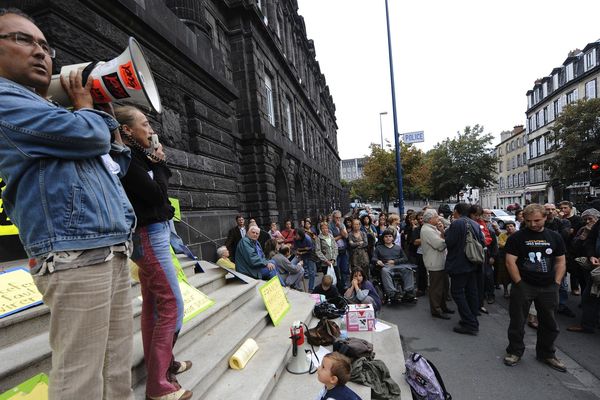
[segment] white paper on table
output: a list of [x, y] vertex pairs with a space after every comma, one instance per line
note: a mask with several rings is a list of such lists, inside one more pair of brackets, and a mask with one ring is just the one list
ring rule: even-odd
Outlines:
[[378, 332], [382, 332], [386, 330], [391, 328], [390, 326], [377, 320], [375, 326], [375, 331]]
[[318, 350], [316, 352], [317, 357], [318, 355], [318, 360], [312, 352], [310, 353], [311, 361], [315, 368], [320, 366], [324, 356], [330, 353], [330, 351], [326, 348], [322, 346], [319, 346]]

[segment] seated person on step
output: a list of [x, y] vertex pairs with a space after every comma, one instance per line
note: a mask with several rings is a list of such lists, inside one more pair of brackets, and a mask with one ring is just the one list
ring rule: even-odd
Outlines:
[[340, 296], [336, 286], [333, 285], [333, 277], [329, 275], [324, 275], [320, 284], [315, 287], [312, 293], [315, 294], [324, 295], [327, 301], [336, 298]]
[[229, 259], [230, 253], [229, 255], [229, 251], [226, 246], [222, 246], [217, 249], [217, 256], [219, 257], [216, 263], [218, 265], [222, 267], [235, 270], [236, 269], [235, 264]]
[[[291, 254], [291, 248], [287, 245], [282, 245], [277, 253], [276, 251], [271, 258], [276, 264], [280, 277], [285, 280], [285, 284], [293, 289], [302, 290], [304, 275], [304, 269], [301, 264], [293, 265], [289, 258]], [[276, 241], [276, 239], [271, 239], [271, 241]]]
[[352, 269], [351, 276], [351, 285], [345, 292], [344, 296], [350, 304], [372, 304], [376, 313], [381, 309], [382, 302], [377, 293], [375, 288], [371, 282], [365, 278], [363, 268], [357, 267]]

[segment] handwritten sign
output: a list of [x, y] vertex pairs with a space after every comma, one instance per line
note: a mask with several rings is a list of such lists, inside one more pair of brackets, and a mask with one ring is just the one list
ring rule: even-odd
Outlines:
[[[0, 236], [13, 235], [17, 235], [18, 231], [17, 227], [11, 223], [3, 207], [3, 202], [1, 196], [0, 197]], [[0, 195], [2, 191], [6, 185], [0, 177]]]
[[258, 288], [264, 302], [270, 317], [275, 326], [279, 324], [290, 308], [290, 305], [277, 275]]
[[30, 273], [26, 268], [19, 267], [10, 269], [0, 274], [0, 318], [2, 318], [42, 303], [42, 297], [34, 283]]
[[48, 400], [48, 376], [42, 373], [33, 377], [0, 395], [0, 400]]
[[185, 323], [215, 304], [215, 302], [199, 290], [185, 282], [179, 282], [184, 304], [184, 313], [183, 322]]

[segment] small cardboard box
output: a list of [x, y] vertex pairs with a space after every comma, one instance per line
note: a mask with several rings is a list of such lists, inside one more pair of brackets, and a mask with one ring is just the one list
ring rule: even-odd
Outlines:
[[365, 331], [373, 331], [375, 328], [375, 322], [376, 322], [374, 309], [371, 304], [350, 304], [348, 307], [348, 311], [345, 317], [346, 319], [346, 328], [348, 332]]

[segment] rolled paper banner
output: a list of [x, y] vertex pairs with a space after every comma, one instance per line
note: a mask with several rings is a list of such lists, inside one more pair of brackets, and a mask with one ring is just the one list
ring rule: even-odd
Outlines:
[[242, 345], [231, 357], [229, 361], [229, 366], [233, 369], [239, 370], [244, 368], [248, 362], [257, 351], [259, 349], [257, 343], [252, 338], [248, 338]]

